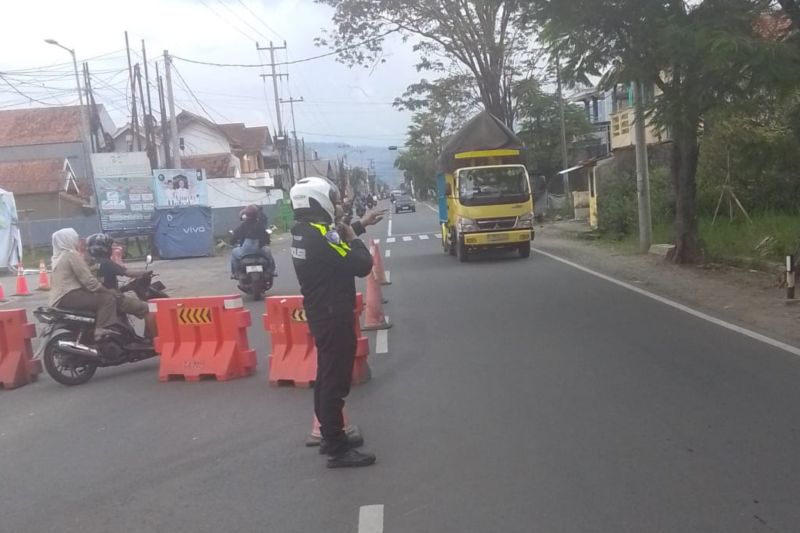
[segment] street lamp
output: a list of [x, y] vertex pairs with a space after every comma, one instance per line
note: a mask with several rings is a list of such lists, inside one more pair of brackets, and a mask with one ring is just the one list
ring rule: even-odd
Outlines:
[[86, 175], [91, 176], [91, 163], [87, 157], [86, 148], [86, 144], [88, 141], [88, 133], [89, 128], [84, 105], [83, 94], [81, 86], [76, 57], [75, 50], [67, 47], [61, 44], [57, 41], [53, 39], [44, 39], [45, 43], [56, 46], [70, 53], [72, 59], [77, 90], [79, 98], [79, 132], [81, 139], [82, 149], [84, 157]]

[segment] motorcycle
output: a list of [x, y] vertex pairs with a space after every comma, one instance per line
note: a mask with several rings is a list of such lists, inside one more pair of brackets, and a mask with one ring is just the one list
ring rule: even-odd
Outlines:
[[[242, 256], [235, 274], [235, 278], [238, 282], [238, 287], [240, 291], [251, 296], [254, 301], [258, 301], [263, 300], [266, 292], [272, 288], [274, 279], [277, 275], [275, 269], [274, 260], [272, 261], [260, 253], [253, 253]], [[267, 242], [269, 245], [272, 229], [267, 229], [268, 238]]]
[[[44, 325], [39, 350], [45, 369], [54, 380], [61, 384], [71, 386], [84, 384], [92, 378], [98, 368], [118, 366], [151, 358], [157, 355], [151, 340], [144, 338], [136, 333], [127, 315], [120, 313], [120, 324], [113, 327], [114, 333], [98, 341], [94, 339], [95, 315], [90, 312], [54, 307], [39, 307], [33, 313], [37, 320]], [[145, 266], [148, 275], [130, 281], [119, 289], [121, 293], [131, 292], [144, 301], [167, 297], [164, 284], [159, 281], [153, 282], [154, 273], [148, 270], [153, 258], [148, 255]]]

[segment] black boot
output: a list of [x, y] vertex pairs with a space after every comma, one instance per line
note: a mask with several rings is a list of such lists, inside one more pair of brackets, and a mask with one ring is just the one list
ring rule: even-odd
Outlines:
[[327, 464], [327, 468], [339, 468], [362, 467], [373, 465], [376, 461], [376, 455], [369, 453], [363, 453], [353, 449], [350, 449], [345, 452], [336, 456], [329, 457]]
[[[357, 435], [347, 435], [347, 449], [354, 449], [360, 447], [364, 444], [364, 440], [361, 435], [355, 434]], [[329, 447], [328, 443], [323, 439], [320, 444], [319, 449], [319, 455], [327, 455]]]

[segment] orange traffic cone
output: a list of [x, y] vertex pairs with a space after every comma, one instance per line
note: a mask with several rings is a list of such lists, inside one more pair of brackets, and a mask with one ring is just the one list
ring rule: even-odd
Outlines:
[[24, 267], [21, 263], [17, 267], [18, 276], [17, 277], [16, 289], [15, 296], [30, 296], [31, 294], [28, 289], [27, 281], [24, 275]]
[[380, 285], [389, 285], [391, 283], [386, 277], [380, 249], [377, 241], [373, 241], [372, 246], [373, 268], [373, 274], [375, 275], [376, 279]]
[[383, 309], [384, 302], [380, 285], [372, 273], [367, 278], [366, 301], [366, 315], [364, 325], [362, 329], [367, 331], [385, 329], [389, 329], [392, 325], [386, 318]]
[[42, 259], [39, 266], [39, 278], [37, 290], [42, 291], [49, 291], [51, 287], [46, 269], [45, 261]]
[[2, 283], [0, 283], [0, 302], [4, 302], [7, 301], [7, 298], [6, 298], [4, 289]]
[[[319, 446], [322, 440], [322, 438], [319, 421], [315, 415], [313, 418], [312, 429], [306, 439], [305, 444], [307, 447]], [[344, 430], [349, 441], [353, 441], [362, 440], [360, 428], [356, 425], [349, 424], [346, 411], [343, 410], [344, 426], [345, 424]]]

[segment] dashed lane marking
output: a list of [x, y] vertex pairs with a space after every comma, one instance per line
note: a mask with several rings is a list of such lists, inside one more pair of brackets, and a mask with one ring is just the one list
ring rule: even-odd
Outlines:
[[384, 529], [384, 505], [367, 505], [360, 507], [359, 512], [358, 533], [383, 533]]
[[396, 242], [396, 239], [392, 237], [388, 237], [386, 242], [388, 243], [386, 244], [392, 244]]
[[390, 249], [386, 249], [385, 252], [385, 256], [386, 258], [390, 258], [391, 254], [391, 250]]
[[419, 238], [421, 240], [428, 240], [429, 238], [430, 237], [426, 234], [422, 235], [420, 235]]
[[438, 214], [438, 212], [439, 212], [437, 208], [435, 208], [429, 204], [425, 203], [426, 207], [427, 207], [432, 211]]
[[388, 223], [388, 231], [387, 236], [390, 237], [392, 236], [392, 220], [390, 216]]
[[410, 236], [405, 236], [401, 239], [405, 242], [407, 242], [412, 241], [412, 237]]
[[385, 270], [385, 277], [387, 284], [390, 284], [391, 282], [391, 274], [390, 270]]
[[435, 237], [438, 239], [441, 239], [442, 238], [442, 234], [441, 233], [437, 233], [436, 235], [435, 233]]
[[[376, 341], [376, 354], [384, 354], [388, 353], [388, 330], [384, 329], [377, 332]], [[388, 324], [389, 321], [389, 316], [385, 314], [385, 319]]]

